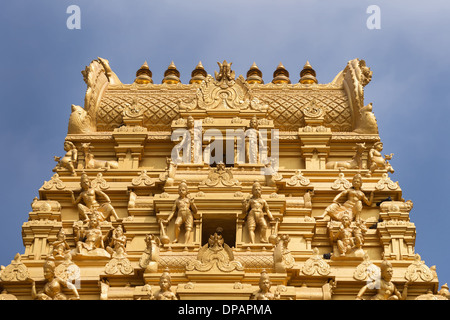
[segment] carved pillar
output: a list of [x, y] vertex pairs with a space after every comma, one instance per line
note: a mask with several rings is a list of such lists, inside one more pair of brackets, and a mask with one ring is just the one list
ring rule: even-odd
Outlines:
[[305, 168], [308, 170], [316, 170], [325, 169], [325, 163], [330, 151], [329, 143], [332, 135], [331, 129], [323, 126], [325, 111], [319, 106], [314, 102], [314, 100], [301, 109], [305, 118], [306, 127], [300, 128], [298, 134], [302, 145], [301, 148], [302, 155], [305, 159]]
[[380, 217], [383, 221], [379, 223], [378, 222], [377, 231], [384, 249], [384, 255], [386, 259], [402, 260], [403, 259], [414, 259], [414, 249], [416, 233], [415, 225], [409, 221], [409, 213], [413, 205], [411, 201], [402, 202], [400, 201], [385, 201], [380, 206]]
[[31, 206], [33, 211], [29, 213], [29, 220], [22, 225], [22, 231], [25, 248], [25, 252], [23, 256], [33, 260], [45, 259], [49, 254], [51, 242], [55, 240], [59, 231], [62, 227], [61, 218], [61, 206], [58, 201], [42, 200], [37, 200], [36, 197]]
[[119, 168], [124, 169], [135, 169], [139, 167], [139, 162], [143, 156], [145, 143], [147, 138], [147, 128], [143, 128], [143, 108], [137, 104], [136, 99], [132, 105], [128, 105], [124, 108], [123, 115], [123, 121], [125, 125], [114, 130], [113, 135], [114, 139], [117, 144], [115, 149], [119, 164]]

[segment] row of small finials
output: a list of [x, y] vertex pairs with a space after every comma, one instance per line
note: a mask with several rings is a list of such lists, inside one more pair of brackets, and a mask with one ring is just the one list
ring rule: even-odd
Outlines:
[[[302, 84], [317, 84], [316, 73], [308, 61], [307, 61], [300, 73], [300, 78], [299, 82]], [[152, 73], [146, 61], [136, 73], [135, 83], [140, 84], [144, 84], [153, 83], [152, 77]], [[168, 68], [164, 73], [164, 77], [161, 83], [174, 84], [180, 83], [180, 73], [177, 69], [173, 61], [172, 61]], [[273, 78], [272, 83], [279, 84], [285, 83], [290, 84], [289, 73], [280, 61], [280, 63], [273, 74]], [[264, 84], [262, 77], [262, 73], [255, 63], [253, 63], [248, 72], [246, 81], [250, 84]], [[206, 79], [207, 73], [200, 61], [191, 74], [190, 84], [199, 83]]]

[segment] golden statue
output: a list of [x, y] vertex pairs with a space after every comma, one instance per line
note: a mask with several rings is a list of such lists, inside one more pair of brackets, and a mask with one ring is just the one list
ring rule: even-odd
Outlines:
[[57, 240], [56, 240], [52, 243], [52, 247], [53, 247], [52, 253], [54, 257], [64, 258], [64, 256], [70, 249], [70, 247], [66, 240], [65, 232], [63, 228], [62, 227], [57, 236]]
[[274, 220], [274, 219], [267, 203], [261, 196], [261, 186], [259, 182], [255, 182], [252, 187], [252, 196], [247, 200], [243, 199], [243, 213], [245, 213], [247, 218], [247, 225], [250, 237], [250, 242], [255, 244], [255, 231], [257, 226], [261, 227], [260, 228], [260, 242], [267, 243], [268, 241], [266, 232], [268, 227], [265, 217], [266, 213], [270, 220]]
[[56, 167], [52, 170], [55, 172], [59, 169], [64, 168], [70, 171], [72, 175], [72, 176], [76, 176], [75, 168], [76, 168], [78, 157], [78, 152], [75, 146], [72, 142], [68, 141], [64, 141], [64, 149], [66, 153], [62, 158], [60, 157], [55, 156], [54, 159], [57, 163]]
[[269, 277], [266, 271], [264, 269], [261, 273], [259, 284], [259, 289], [260, 290], [253, 295], [253, 300], [279, 300], [280, 298], [280, 293], [277, 291], [274, 293], [271, 292], [271, 282]]
[[197, 213], [197, 208], [194, 202], [194, 198], [189, 197], [188, 188], [187, 184], [184, 181], [180, 183], [178, 190], [179, 196], [175, 202], [171, 213], [167, 219], [162, 221], [166, 224], [172, 219], [175, 214], [177, 215], [175, 222], [175, 240], [172, 242], [176, 243], [179, 241], [179, 237], [182, 225], [184, 224], [185, 230], [185, 243], [189, 243], [191, 239], [191, 233], [194, 226], [194, 222], [193, 213]]
[[[326, 208], [324, 213], [316, 219], [321, 219], [328, 215], [334, 220], [340, 221], [345, 213], [351, 214], [351, 220], [359, 220], [363, 206], [363, 201], [367, 206], [371, 206], [373, 201], [374, 194], [373, 190], [370, 194], [369, 198], [366, 197], [364, 193], [361, 189], [362, 185], [362, 176], [358, 173], [353, 177], [352, 182], [352, 187], [339, 193], [333, 200], [333, 203]], [[348, 199], [342, 204], [339, 203], [340, 199], [346, 197]]]
[[369, 170], [371, 175], [373, 173], [375, 169], [382, 169], [387, 170], [387, 172], [395, 173], [394, 172], [394, 170], [390, 164], [387, 160], [391, 160], [393, 156], [393, 152], [389, 155], [382, 156], [381, 152], [383, 149], [383, 143], [381, 142], [377, 142], [372, 146], [374, 147], [369, 150], [369, 159], [368, 157], [369, 165]]
[[50, 257], [46, 262], [43, 267], [44, 271], [44, 276], [47, 282], [45, 284], [43, 290], [37, 293], [36, 290], [35, 282], [36, 281], [32, 280], [31, 295], [33, 300], [68, 300], [64, 293], [63, 295], [62, 289], [63, 287], [67, 288], [71, 290], [75, 297], [70, 298], [70, 300], [79, 300], [80, 298], [77, 290], [75, 286], [71, 283], [56, 276], [55, 275], [55, 265], [54, 258]]
[[[117, 221], [121, 221], [114, 208], [111, 204], [110, 198], [103, 191], [93, 188], [87, 174], [83, 173], [80, 180], [81, 191], [78, 197], [76, 199], [73, 191], [71, 191], [72, 201], [73, 204], [78, 206], [78, 210], [80, 215], [80, 218], [85, 221], [89, 221], [90, 217], [95, 211], [99, 214], [99, 218], [102, 222], [107, 219], [112, 215], [114, 216]], [[105, 202], [101, 204], [97, 201], [97, 195], [105, 199]], [[81, 203], [82, 200], [84, 204]]]
[[167, 268], [161, 276], [159, 281], [160, 289], [155, 295], [155, 299], [158, 300], [178, 300], [175, 293], [171, 291], [171, 278]]
[[367, 289], [372, 289], [377, 286], [378, 290], [376, 296], [371, 297], [371, 300], [405, 300], [407, 296], [408, 287], [409, 283], [405, 283], [404, 288], [402, 294], [391, 281], [393, 274], [393, 269], [391, 263], [386, 260], [384, 260], [381, 265], [381, 278], [378, 283], [370, 283], [364, 286], [359, 292], [356, 298], [358, 300], [362, 300], [362, 297]]

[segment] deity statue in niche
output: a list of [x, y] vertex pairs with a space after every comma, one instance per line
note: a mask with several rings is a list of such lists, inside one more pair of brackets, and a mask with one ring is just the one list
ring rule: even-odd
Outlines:
[[[362, 185], [362, 176], [358, 173], [353, 177], [352, 182], [352, 187], [339, 193], [333, 200], [333, 203], [328, 206], [322, 215], [315, 219], [320, 219], [325, 217], [328, 215], [333, 220], [341, 221], [344, 214], [347, 213], [351, 215], [351, 220], [359, 220], [361, 217], [361, 212], [363, 207], [363, 203], [367, 205], [367, 206], [371, 206], [373, 201], [374, 193], [372, 190], [368, 199], [361, 189]], [[347, 199], [343, 204], [339, 203], [340, 200], [346, 197]]]
[[266, 271], [264, 269], [261, 273], [259, 284], [259, 291], [254, 294], [252, 298], [254, 300], [279, 300], [280, 298], [280, 293], [277, 291], [274, 293], [271, 292], [271, 283], [270, 278]]
[[71, 290], [74, 296], [69, 300], [79, 300], [80, 298], [78, 292], [76, 288], [73, 284], [66, 280], [61, 279], [55, 275], [55, 270], [56, 266], [54, 261], [54, 257], [50, 257], [46, 262], [43, 267], [44, 271], [44, 277], [46, 281], [43, 290], [37, 292], [35, 282], [36, 281], [32, 280], [31, 291], [32, 289], [31, 295], [33, 300], [67, 300], [66, 296], [63, 292], [63, 287], [67, 288]]
[[256, 227], [260, 227], [260, 240], [263, 244], [268, 242], [267, 231], [268, 226], [265, 217], [266, 214], [270, 220], [274, 220], [273, 216], [269, 209], [267, 202], [262, 197], [262, 188], [259, 182], [255, 182], [252, 187], [252, 196], [248, 199], [243, 199], [243, 211], [246, 215], [247, 223], [247, 227], [249, 232], [250, 238], [250, 243], [255, 243], [255, 233]]
[[171, 291], [171, 277], [169, 273], [168, 269], [166, 269], [161, 276], [160, 279], [159, 283], [160, 289], [155, 295], [154, 299], [159, 300], [178, 300], [175, 293]]
[[394, 170], [388, 161], [392, 159], [393, 155], [393, 153], [389, 154], [391, 155], [386, 155], [383, 157], [381, 153], [383, 149], [383, 143], [381, 142], [376, 142], [373, 146], [369, 151], [369, 155], [368, 159], [369, 165], [369, 175], [370, 175], [375, 171], [373, 170], [380, 169], [387, 170], [387, 172], [394, 173]]
[[[78, 207], [80, 218], [86, 222], [89, 221], [90, 217], [94, 212], [94, 211], [98, 214], [98, 218], [102, 221], [106, 220], [112, 215], [117, 221], [121, 221], [114, 208], [111, 204], [110, 198], [102, 191], [92, 187], [89, 178], [87, 174], [83, 173], [80, 180], [81, 191], [78, 197], [76, 199], [73, 191], [71, 191], [72, 203]], [[104, 199], [104, 202], [100, 204], [97, 199], [98, 196]], [[80, 203], [84, 201], [84, 204]]]
[[66, 153], [63, 157], [59, 157], [55, 156], [54, 159], [57, 163], [56, 167], [52, 171], [55, 172], [59, 169], [65, 168], [71, 172], [72, 176], [76, 176], [76, 172], [75, 170], [77, 165], [78, 157], [78, 152], [75, 146], [72, 142], [68, 141], [64, 141], [64, 149]]
[[373, 283], [369, 283], [361, 288], [356, 298], [358, 300], [362, 300], [362, 297], [367, 290], [368, 289], [377, 289], [377, 294], [369, 299], [371, 300], [406, 300], [407, 296], [408, 287], [409, 283], [405, 283], [402, 293], [398, 290], [394, 283], [390, 282], [393, 276], [393, 269], [392, 265], [389, 261], [385, 260], [381, 264], [380, 268], [381, 270], [381, 278]]
[[246, 156], [246, 162], [252, 164], [261, 163], [265, 163], [266, 157], [266, 148], [265, 141], [261, 133], [258, 129], [258, 121], [255, 115], [250, 121], [249, 126], [245, 133], [246, 138], [247, 137], [245, 146]]
[[[203, 130], [201, 125], [196, 124], [194, 119], [191, 115], [186, 120], [186, 129], [181, 135], [181, 139], [180, 143], [175, 146], [172, 152], [173, 156], [173, 160], [175, 164], [184, 163], [203, 163], [202, 156]], [[183, 149], [183, 155], [181, 158], [180, 153]]]
[[167, 219], [162, 221], [166, 224], [168, 224], [175, 214], [177, 217], [175, 221], [175, 240], [172, 242], [176, 243], [179, 242], [179, 237], [182, 225], [184, 224], [185, 230], [185, 243], [189, 243], [191, 239], [191, 234], [194, 227], [194, 219], [193, 214], [197, 213], [197, 208], [193, 198], [191, 198], [188, 191], [188, 187], [185, 181], [182, 181], [179, 186], [178, 190], [179, 196], [176, 200], [173, 206], [172, 211]]

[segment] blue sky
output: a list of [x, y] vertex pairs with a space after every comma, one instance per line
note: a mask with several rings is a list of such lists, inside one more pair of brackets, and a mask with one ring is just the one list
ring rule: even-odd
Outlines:
[[[51, 0], [29, 1], [17, 0], [0, 3], [0, 91], [1, 103], [0, 168], [3, 180], [0, 192], [0, 264], [7, 266], [17, 252], [22, 253], [21, 224], [27, 220], [31, 202], [44, 182], [50, 179], [55, 163], [52, 156], [63, 156], [63, 142], [66, 134], [71, 104], [83, 105], [86, 87], [80, 71], [96, 57], [107, 58], [122, 82], [132, 83], [136, 70], [147, 60], [156, 83], [160, 82], [168, 65], [173, 60], [181, 74], [182, 83], [187, 83], [194, 68], [200, 59], [208, 73], [214, 74], [218, 61], [232, 61], [236, 74], [245, 74], [254, 60], [262, 71], [266, 83], [271, 81], [273, 72], [280, 61], [289, 70], [292, 82], [297, 82], [304, 63], [308, 60], [316, 71], [319, 83], [328, 83], [354, 58], [364, 59], [373, 72], [373, 80], [365, 89], [366, 103], [371, 102], [378, 122], [385, 153], [395, 153], [391, 163], [396, 171], [390, 178], [400, 183], [404, 198], [415, 203], [410, 217], [417, 227], [416, 251], [429, 266], [436, 265], [440, 284], [450, 283], [448, 232], [450, 221], [447, 196], [450, 173], [449, 128], [450, 72], [450, 21], [448, 17], [450, 2], [433, 0], [425, 1], [308, 1], [178, 1], [77, 1]], [[66, 26], [68, 5], [78, 5], [81, 10], [81, 30], [69, 30]], [[370, 30], [365, 26], [369, 15], [365, 12], [369, 5], [378, 5], [381, 10], [381, 30]]]

